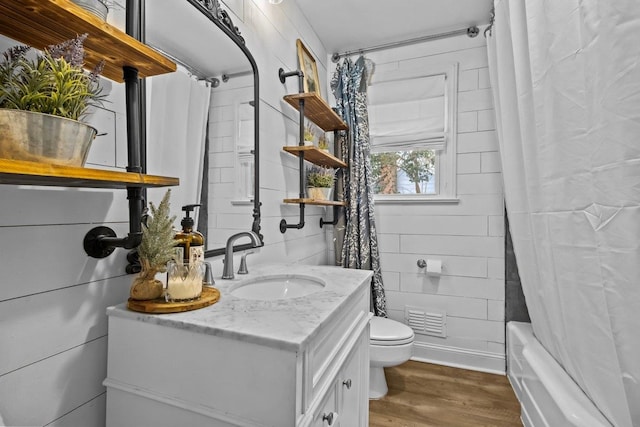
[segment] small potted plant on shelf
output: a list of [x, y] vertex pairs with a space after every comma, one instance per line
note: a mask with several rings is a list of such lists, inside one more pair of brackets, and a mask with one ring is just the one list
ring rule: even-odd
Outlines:
[[72, 2], [78, 5], [84, 9], [94, 14], [99, 17], [105, 22], [108, 14], [108, 4], [107, 0], [72, 0]]
[[307, 123], [305, 127], [304, 134], [304, 145], [307, 146], [313, 146], [314, 144], [315, 135], [313, 127], [310, 123]]
[[163, 292], [163, 283], [155, 278], [157, 273], [166, 272], [167, 263], [173, 259], [175, 254], [174, 248], [178, 242], [174, 237], [175, 233], [173, 226], [176, 216], [169, 216], [170, 208], [169, 197], [170, 199], [170, 188], [165, 194], [157, 209], [152, 202], [149, 203], [151, 214], [147, 217], [146, 224], [142, 224], [142, 240], [137, 249], [142, 270], [134, 280], [130, 292], [130, 298], [136, 300], [149, 300], [160, 298]]
[[326, 135], [322, 134], [319, 138], [318, 143], [318, 148], [324, 151], [328, 152], [329, 150], [329, 145]]
[[329, 168], [314, 165], [307, 167], [306, 174], [307, 196], [312, 199], [317, 200], [330, 200], [334, 182], [334, 171]]
[[104, 98], [98, 76], [102, 72], [103, 61], [90, 72], [85, 72], [83, 43], [88, 34], [83, 34], [59, 44], [50, 46], [34, 57], [28, 55], [30, 46], [15, 46], [6, 51], [0, 61], [0, 158], [73, 166], [84, 166], [90, 145], [97, 133], [96, 129], [80, 121], [85, 117], [90, 107], [101, 105]]

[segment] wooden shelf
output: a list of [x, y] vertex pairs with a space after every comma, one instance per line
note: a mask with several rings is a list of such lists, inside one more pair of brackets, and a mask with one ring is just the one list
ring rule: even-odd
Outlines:
[[320, 200], [305, 198], [298, 198], [296, 199], [284, 199], [283, 202], [290, 204], [305, 204], [309, 205], [328, 206], [346, 206], [346, 202], [342, 201], [324, 200]]
[[179, 185], [179, 179], [177, 178], [107, 170], [77, 167], [50, 165], [39, 163], [0, 159], [0, 184], [34, 185], [53, 186], [79, 187], [119, 189], [129, 187], [162, 187]]
[[117, 82], [123, 82], [123, 66], [136, 67], [141, 78], [176, 71], [176, 64], [159, 53], [68, 0], [3, 0], [0, 4], [0, 33], [35, 48], [40, 49], [75, 37], [79, 34], [89, 33], [84, 43], [87, 67], [91, 68], [104, 59], [105, 65], [102, 75]]
[[299, 93], [284, 96], [284, 100], [288, 102], [294, 108], [299, 111], [300, 108], [299, 101], [304, 100], [304, 116], [314, 123], [326, 132], [338, 130], [348, 130], [348, 126], [317, 93]]
[[299, 157], [299, 156], [303, 155], [305, 160], [320, 166], [336, 168], [346, 168], [348, 165], [344, 162], [331, 154], [314, 146], [284, 146], [283, 150], [291, 154]]

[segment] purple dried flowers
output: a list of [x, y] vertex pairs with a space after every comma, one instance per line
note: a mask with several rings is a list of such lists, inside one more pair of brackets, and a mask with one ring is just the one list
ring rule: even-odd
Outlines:
[[85, 53], [83, 44], [88, 34], [83, 34], [59, 44], [50, 46], [34, 59], [27, 57], [28, 46], [18, 46], [11, 48], [3, 54], [4, 60], [0, 62], [0, 108], [16, 109], [50, 114], [77, 120], [85, 115], [89, 107], [101, 105], [104, 98], [98, 77], [105, 63], [99, 63], [90, 74], [83, 70]]
[[48, 46], [47, 50], [54, 59], [62, 58], [72, 66], [82, 68], [84, 65], [84, 61], [85, 53], [83, 44], [88, 35], [89, 34], [85, 33], [77, 36], [75, 38], [67, 40], [55, 45]]

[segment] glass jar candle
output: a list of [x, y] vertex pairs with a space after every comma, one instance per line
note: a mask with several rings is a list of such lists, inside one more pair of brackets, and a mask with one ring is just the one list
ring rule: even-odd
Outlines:
[[181, 302], [192, 301], [198, 299], [202, 292], [202, 286], [205, 270], [205, 264], [201, 261], [196, 261], [188, 264], [184, 264], [181, 259], [177, 261], [173, 260], [167, 264], [167, 281], [165, 291], [165, 300], [168, 302]]

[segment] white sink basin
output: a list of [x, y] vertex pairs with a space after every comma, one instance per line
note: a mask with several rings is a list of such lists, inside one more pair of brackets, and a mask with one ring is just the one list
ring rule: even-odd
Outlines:
[[325, 286], [324, 282], [311, 276], [293, 275], [281, 274], [283, 275], [273, 275], [258, 277], [250, 279], [235, 286], [230, 290], [230, 294], [239, 298], [261, 300], [273, 300], [295, 298], [307, 295], [322, 290]]

